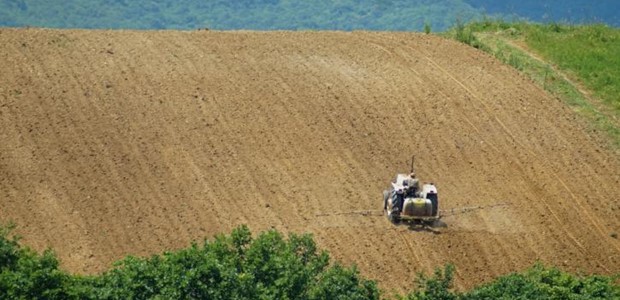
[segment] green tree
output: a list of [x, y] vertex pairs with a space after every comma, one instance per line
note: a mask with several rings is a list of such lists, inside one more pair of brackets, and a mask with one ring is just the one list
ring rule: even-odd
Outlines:
[[523, 273], [515, 273], [503, 276], [488, 284], [478, 287], [471, 291], [463, 295], [462, 299], [472, 300], [483, 299], [601, 299], [620, 299], [620, 286], [613, 282], [620, 277], [616, 276], [609, 277], [596, 275], [583, 277], [572, 275], [555, 268], [548, 268], [541, 264], [537, 264]]
[[58, 262], [54, 254], [51, 250], [46, 250], [41, 256], [28, 248], [22, 248], [19, 243], [19, 237], [15, 235], [10, 235], [14, 225], [0, 226], [0, 299], [15, 299], [19, 298], [30, 299], [66, 299], [71, 298], [67, 291], [67, 286], [70, 277], [58, 269]]
[[423, 273], [419, 273], [416, 282], [416, 289], [407, 296], [406, 299], [411, 300], [432, 300], [436, 299], [449, 300], [458, 299], [458, 295], [450, 290], [452, 286], [455, 267], [451, 264], [447, 264], [443, 270], [438, 268], [434, 270], [434, 275], [429, 277]]
[[253, 239], [247, 226], [242, 226], [233, 230], [230, 236], [221, 235], [210, 241], [206, 240], [202, 246], [194, 244], [189, 248], [154, 256], [146, 259], [129, 257], [121, 261], [116, 268], [102, 275], [100, 282], [94, 282], [97, 287], [94, 293], [98, 298], [109, 299], [149, 299], [154, 298], [173, 299], [319, 299], [313, 296], [318, 294], [328, 286], [329, 282], [340, 283], [333, 293], [325, 293], [336, 298], [347, 299], [354, 295], [356, 299], [378, 299], [378, 291], [374, 282], [361, 278], [355, 268], [345, 268], [338, 265], [329, 266], [329, 258], [326, 252], [318, 251], [311, 235], [291, 235], [286, 239], [276, 231], [263, 232]]

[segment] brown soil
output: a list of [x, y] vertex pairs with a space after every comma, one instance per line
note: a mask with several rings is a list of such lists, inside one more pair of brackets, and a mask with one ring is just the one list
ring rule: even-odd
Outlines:
[[[54, 248], [66, 269], [78, 273], [102, 272], [125, 255], [147, 255], [188, 246], [192, 242], [247, 224], [255, 232], [273, 228], [286, 232], [309, 232], [336, 260], [357, 264], [365, 276], [378, 280], [383, 289], [401, 291], [412, 287], [416, 272], [428, 272], [451, 261], [457, 266], [457, 287], [467, 288], [506, 273], [524, 269], [538, 260], [567, 270], [608, 274], [620, 271], [620, 240], [609, 236], [620, 231], [620, 159], [595, 136], [572, 111], [511, 69], [475, 49], [437, 37], [410, 33], [332, 32], [262, 32], [86, 31], [30, 29], [0, 29], [0, 221], [14, 220], [25, 243], [36, 249]], [[346, 214], [353, 211], [382, 209], [382, 191], [397, 172], [407, 172], [410, 155], [416, 153], [418, 177], [437, 183], [443, 210], [457, 209], [438, 233], [392, 225], [381, 215]], [[483, 207], [461, 213], [463, 207]]]

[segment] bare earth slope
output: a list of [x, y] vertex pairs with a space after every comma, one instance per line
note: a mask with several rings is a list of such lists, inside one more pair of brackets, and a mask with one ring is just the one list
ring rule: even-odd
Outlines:
[[[186, 246], [192, 241], [226, 232], [243, 223], [255, 231], [275, 228], [284, 232], [312, 232], [320, 245], [346, 264], [356, 263], [365, 275], [378, 280], [384, 289], [409, 289], [416, 274], [452, 262], [457, 266], [457, 285], [463, 289], [508, 272], [520, 270], [539, 260], [569, 270], [609, 274], [620, 271], [620, 241], [609, 234], [620, 231], [620, 161], [617, 154], [599, 144], [570, 110], [514, 71], [475, 49], [437, 37], [406, 33], [332, 32], [207, 32], [67, 31], [34, 29], [0, 29], [0, 221], [15, 220], [25, 243], [37, 249], [54, 248], [68, 271], [91, 273], [108, 269], [112, 262], [126, 255], [147, 255]], [[443, 208], [483, 207], [447, 217], [440, 234], [391, 225], [383, 216], [346, 213], [363, 210], [378, 211], [382, 206], [381, 193], [397, 171], [405, 172], [412, 153], [416, 153], [419, 178], [437, 183]]]

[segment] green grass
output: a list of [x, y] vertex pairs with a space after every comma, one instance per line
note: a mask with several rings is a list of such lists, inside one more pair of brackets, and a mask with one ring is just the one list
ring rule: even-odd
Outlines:
[[[605, 131], [616, 149], [620, 149], [620, 131], [618, 127], [620, 115], [620, 30], [597, 24], [593, 25], [538, 24], [522, 22], [511, 23], [500, 20], [486, 19], [482, 21], [466, 24], [457, 23], [455, 27], [448, 31], [444, 35], [490, 53], [503, 62], [512, 66], [528, 76], [546, 90], [561, 99], [591, 123], [594, 130]], [[585, 95], [580, 90], [580, 86], [588, 91]], [[542, 58], [538, 60], [532, 53]]]
[[601, 25], [579, 26], [568, 26], [552, 24], [548, 25], [530, 26], [525, 40], [529, 46], [561, 68], [576, 74], [583, 82], [587, 88], [613, 108], [616, 113], [620, 112], [620, 30]]

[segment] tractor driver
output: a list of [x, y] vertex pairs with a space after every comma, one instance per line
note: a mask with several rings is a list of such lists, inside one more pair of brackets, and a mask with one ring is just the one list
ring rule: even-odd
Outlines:
[[416, 197], [419, 189], [419, 180], [414, 176], [416, 176], [414, 172], [413, 172], [409, 174], [409, 178], [408, 178], [403, 182], [406, 187], [406, 197]]
[[400, 214], [403, 208], [406, 186], [404, 190], [403, 187], [398, 187], [398, 188], [394, 190], [392, 197], [393, 197], [393, 206], [392, 206], [396, 213], [396, 214]]

